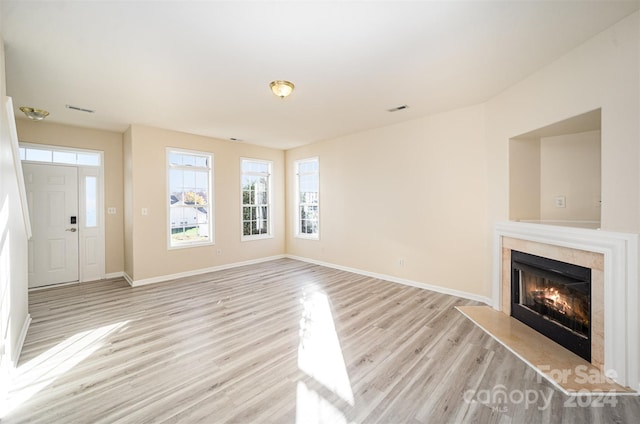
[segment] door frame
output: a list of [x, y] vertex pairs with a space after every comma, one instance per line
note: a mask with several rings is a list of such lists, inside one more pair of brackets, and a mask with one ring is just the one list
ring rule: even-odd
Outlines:
[[[78, 282], [94, 281], [105, 278], [106, 246], [105, 234], [104, 165], [104, 151], [61, 146], [21, 142], [19, 143], [22, 162], [42, 165], [76, 167], [78, 178], [78, 214], [79, 218], [78, 233]], [[53, 152], [82, 153], [98, 154], [100, 158], [100, 164], [96, 166], [57, 162], [52, 161], [27, 160], [23, 154], [24, 149], [30, 149], [49, 150]], [[87, 203], [86, 192], [86, 185], [87, 177], [97, 177], [96, 186], [97, 191], [96, 202], [96, 227], [86, 228], [86, 207]], [[95, 257], [96, 262], [90, 264], [87, 254], [87, 241], [89, 237], [96, 237], [95, 246], [97, 250]]]

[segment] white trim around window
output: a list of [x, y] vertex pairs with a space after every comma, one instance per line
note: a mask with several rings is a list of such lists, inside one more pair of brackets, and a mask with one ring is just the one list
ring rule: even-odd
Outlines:
[[214, 245], [214, 237], [213, 166], [214, 157], [212, 153], [173, 148], [166, 148], [166, 154], [167, 232], [167, 243], [168, 249], [175, 249]]
[[294, 161], [295, 172], [295, 209], [294, 236], [299, 238], [319, 240], [320, 226], [319, 161], [318, 157], [315, 157]]
[[273, 238], [272, 178], [273, 162], [266, 160], [246, 158], [241, 158], [240, 169], [241, 169], [240, 186], [240, 207], [241, 241], [248, 241], [269, 238]]

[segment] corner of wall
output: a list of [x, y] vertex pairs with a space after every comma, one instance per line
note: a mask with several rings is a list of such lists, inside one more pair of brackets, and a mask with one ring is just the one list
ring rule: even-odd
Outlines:
[[133, 252], [133, 177], [132, 139], [133, 126], [130, 126], [123, 134], [123, 204], [124, 224], [123, 228], [124, 234], [124, 271], [125, 275], [133, 279], [134, 275]]

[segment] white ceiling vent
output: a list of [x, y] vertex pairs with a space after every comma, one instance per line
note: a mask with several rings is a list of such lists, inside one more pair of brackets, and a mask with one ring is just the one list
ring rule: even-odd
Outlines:
[[386, 110], [389, 112], [394, 112], [402, 110], [407, 109], [409, 106], [405, 104]]
[[66, 108], [83, 112], [90, 113], [95, 113], [95, 110], [93, 110], [76, 106], [70, 105], [69, 104], [65, 105]]

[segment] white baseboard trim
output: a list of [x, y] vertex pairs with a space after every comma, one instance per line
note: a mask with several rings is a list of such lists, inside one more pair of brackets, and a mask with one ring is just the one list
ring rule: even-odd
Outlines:
[[132, 278], [125, 272], [123, 272], [123, 276], [124, 278], [131, 287], [134, 287], [134, 283]]
[[32, 317], [28, 314], [27, 314], [20, 333], [19, 337], [13, 350], [12, 354], [11, 361], [14, 367], [17, 365], [24, 343], [26, 339], [27, 333], [30, 325], [32, 321]]
[[233, 263], [226, 264], [213, 267], [200, 269], [173, 274], [154, 277], [138, 280], [134, 280], [125, 273], [123, 275], [132, 287], [138, 287], [144, 285], [157, 283], [175, 279], [189, 277], [207, 273], [219, 271], [243, 266], [261, 263], [283, 258], [287, 255], [277, 255], [268, 257]]
[[405, 285], [437, 292], [483, 303], [488, 305], [492, 305], [492, 301], [490, 297], [483, 296], [454, 289], [438, 286], [392, 276], [358, 269], [321, 261], [293, 255], [284, 255], [288, 258], [340, 270], [380, 279]]
[[126, 274], [122, 271], [118, 272], [109, 273], [105, 274], [102, 279], [108, 279], [123, 278], [125, 275]]
[[178, 273], [138, 280], [135, 280], [125, 272], [121, 272], [109, 274], [109, 278], [123, 277], [128, 282], [130, 286], [135, 287], [151, 284], [213, 272], [249, 265], [261, 263], [284, 258], [288, 258], [340, 270], [367, 276], [414, 287], [454, 296], [491, 305], [491, 298], [471, 293], [439, 286], [432, 285], [420, 282], [402, 278], [339, 265], [331, 263], [293, 255], [286, 254], [278, 255], [222, 265]]

